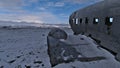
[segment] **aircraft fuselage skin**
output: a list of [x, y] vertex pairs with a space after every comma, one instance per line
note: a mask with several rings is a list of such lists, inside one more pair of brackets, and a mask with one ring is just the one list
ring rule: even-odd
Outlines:
[[100, 43], [99, 44], [109, 50], [115, 53], [116, 53], [116, 59], [120, 61], [120, 0], [105, 0], [89, 6], [78, 10], [72, 13], [69, 18], [69, 23], [75, 35], [82, 34], [87, 35], [94, 39], [95, 41], [95, 39], [100, 41]]

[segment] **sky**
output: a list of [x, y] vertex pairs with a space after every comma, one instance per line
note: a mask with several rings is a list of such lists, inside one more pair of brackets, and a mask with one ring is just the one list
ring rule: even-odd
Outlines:
[[69, 19], [70, 14], [75, 11], [81, 8], [83, 8], [89, 5], [93, 4], [97, 2], [101, 1], [103, 0], [0, 0], [0, 21], [8, 21], [21, 22], [25, 22], [32, 23], [30, 22], [38, 23], [53, 24], [67, 24]]

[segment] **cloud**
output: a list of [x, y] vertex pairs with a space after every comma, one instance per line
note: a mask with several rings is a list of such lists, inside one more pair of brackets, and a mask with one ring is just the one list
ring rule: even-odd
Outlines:
[[29, 22], [39, 23], [43, 23], [41, 19], [40, 21], [40, 17], [35, 15], [30, 14], [32, 15], [28, 14], [22, 14], [24, 15], [20, 14], [21, 15], [17, 14], [0, 14], [0, 20], [5, 21], [13, 21], [22, 22], [22, 21], [30, 23]]
[[34, 3], [39, 2], [39, 0], [29, 0], [28, 2]]
[[47, 10], [46, 9], [45, 7], [39, 7], [36, 9], [43, 11]]
[[0, 20], [5, 21], [11, 21], [24, 22], [29, 22], [27, 23], [31, 22], [38, 23], [42, 23], [55, 24], [65, 23], [64, 20], [62, 20], [54, 14], [53, 14], [49, 12], [40, 12], [42, 13], [30, 14], [0, 14]]
[[[19, 21], [17, 22], [23, 21], [28, 22], [43, 23], [52, 23], [50, 24], [55, 23], [53, 24], [60, 23], [67, 23], [68, 17], [69, 15], [68, 14], [73, 11], [77, 9], [77, 8], [73, 6], [77, 4], [80, 4], [78, 5], [90, 2], [102, 1], [100, 0], [62, 0], [58, 1], [54, 0], [56, 1], [52, 0], [54, 1], [48, 0], [0, 0], [0, 20], [9, 21]], [[3, 15], [2, 13], [3, 11]]]
[[49, 2], [48, 1], [47, 6], [51, 7], [49, 6], [54, 6], [54, 2]]
[[22, 9], [24, 8], [22, 8], [25, 4], [23, 0], [0, 0], [0, 10], [5, 11], [3, 12], [16, 13], [24, 13], [26, 11]]
[[0, 0], [0, 8], [12, 9], [16, 9], [20, 8], [23, 4], [23, 1], [21, 0]]
[[69, 18], [69, 15], [63, 14], [58, 14], [62, 17], [65, 18]]
[[7, 12], [25, 12], [27, 10], [23, 8], [27, 7], [25, 6], [30, 6], [31, 8], [31, 4], [34, 4], [32, 3], [37, 4], [38, 4], [39, 0], [0, 0], [0, 9], [1, 9]]
[[54, 4], [56, 5], [54, 6], [59, 7], [63, 7], [65, 4], [62, 2], [58, 2]]
[[[43, 23], [52, 23], [50, 24], [55, 23], [53, 24], [58, 23], [63, 23], [65, 22], [61, 20], [57, 15], [52, 13], [53, 12], [48, 12], [50, 11], [46, 10], [46, 7], [42, 6], [35, 6], [34, 10], [35, 9], [39, 10], [43, 10], [41, 11], [37, 11], [31, 12], [33, 10], [29, 9], [32, 10], [30, 11], [27, 9], [23, 9], [23, 7], [30, 6], [30, 4], [34, 4], [32, 3], [38, 4], [38, 1], [45, 1], [47, 2], [43, 4], [45, 4], [50, 7], [50, 6], [55, 7], [60, 7], [64, 6], [64, 3], [60, 2], [50, 2], [46, 0], [0, 0], [0, 11], [2, 8], [3, 13], [4, 11], [8, 12], [10, 12], [5, 14], [0, 13], [0, 20], [7, 21], [15, 21], [19, 22], [23, 21], [28, 22]], [[43, 11], [44, 11], [45, 12], [41, 12]], [[49, 4], [46, 4], [47, 3]]]
[[63, 2], [67, 2], [73, 4], [82, 4], [90, 2], [95, 2], [104, 1], [102, 0], [66, 0]]
[[64, 2], [48, 2], [47, 5], [49, 7], [63, 7], [65, 5]]
[[39, 23], [43, 23], [39, 16], [31, 15], [28, 15], [24, 16], [20, 16], [18, 21], [22, 21], [20, 22], [24, 21], [30, 23], [30, 22]]
[[56, 24], [65, 23], [65, 21], [60, 19], [59, 16], [58, 16], [55, 14], [48, 12], [43, 12], [39, 14], [44, 23]]

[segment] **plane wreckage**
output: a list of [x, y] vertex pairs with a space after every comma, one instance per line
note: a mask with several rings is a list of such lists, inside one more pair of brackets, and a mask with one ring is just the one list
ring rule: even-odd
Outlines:
[[70, 15], [69, 22], [70, 25], [75, 35], [82, 34], [89, 36], [95, 40], [103, 47], [110, 51], [116, 55], [116, 59], [120, 61], [120, 30], [119, 32], [120, 26], [120, 4], [119, 0], [105, 0], [103, 1], [102, 1], [87, 7], [76, 11]]
[[[52, 66], [54, 66], [58, 64], [59, 63], [66, 62], [66, 63], [70, 61], [78, 60], [82, 62], [91, 61], [100, 60], [102, 60], [107, 59], [98, 52], [100, 51], [96, 51], [96, 53], [93, 52], [95, 51], [88, 47], [89, 43], [85, 43], [85, 41], [86, 41], [84, 36], [87, 36], [91, 37], [95, 42], [96, 40], [97, 45], [98, 45], [103, 48], [107, 50], [112, 53], [115, 57], [116, 60], [120, 61], [120, 30], [119, 32], [120, 26], [120, 4], [119, 0], [106, 0], [93, 4], [89, 6], [78, 10], [72, 13], [69, 18], [69, 23], [73, 32], [74, 35], [70, 36], [64, 31], [60, 29], [54, 29], [50, 31], [47, 38], [48, 48], [48, 53], [50, 57], [50, 61]], [[87, 50], [84, 50], [85, 47], [89, 48], [88, 51], [89, 51], [89, 55], [84, 52], [87, 52], [88, 54]], [[91, 43], [90, 46], [92, 47]], [[83, 36], [80, 35], [85, 35]], [[86, 46], [83, 46], [84, 45]]]

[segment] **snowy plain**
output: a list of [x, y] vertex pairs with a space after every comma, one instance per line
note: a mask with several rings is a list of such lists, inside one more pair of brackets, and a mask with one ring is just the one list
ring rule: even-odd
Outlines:
[[[3, 28], [0, 28], [0, 68], [28, 68], [51, 68], [50, 60], [49, 56], [47, 52], [48, 47], [47, 46], [47, 36], [51, 28], [16, 28], [12, 29], [12, 28], [7, 29]], [[81, 62], [76, 60], [76, 61], [68, 63], [63, 63], [59, 64], [52, 68], [55, 68], [120, 68], [120, 62], [119, 62], [115, 60], [113, 55], [104, 49], [100, 48], [97, 48], [98, 44], [97, 46], [92, 39], [83, 35], [80, 36], [83, 38], [84, 38], [86, 43], [90, 43], [89, 47], [87, 46], [87, 47], [83, 49], [87, 51], [83, 52], [85, 51], [81, 52], [86, 55], [94, 56], [95, 52], [97, 54], [99, 54], [107, 58], [104, 60], [95, 61], [87, 62]], [[64, 29], [67, 33], [68, 35], [72, 35], [72, 30], [67, 28], [61, 28]], [[89, 48], [92, 48], [93, 50], [90, 49]], [[94, 53], [91, 53], [92, 52]]]

